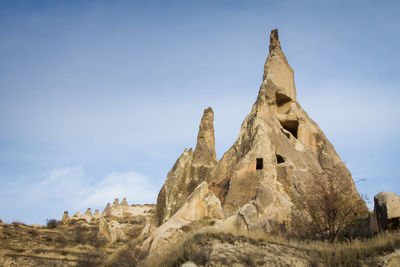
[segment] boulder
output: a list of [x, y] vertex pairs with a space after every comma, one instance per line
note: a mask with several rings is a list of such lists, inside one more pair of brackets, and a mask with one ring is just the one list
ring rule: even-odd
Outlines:
[[206, 217], [214, 219], [223, 219], [224, 217], [219, 199], [209, 190], [206, 182], [204, 182], [198, 185], [179, 210], [170, 218], [155, 230], [151, 235], [143, 244], [142, 248], [151, 252], [157, 251], [159, 252], [169, 245], [173, 244], [184, 234], [181, 227], [189, 224], [192, 222], [201, 220]]
[[103, 235], [108, 241], [112, 243], [118, 240], [127, 240], [127, 237], [124, 231], [124, 229], [125, 225], [121, 224], [114, 220], [107, 222], [104, 218], [100, 218], [99, 225], [99, 234]]
[[382, 231], [395, 229], [399, 227], [400, 213], [400, 197], [394, 193], [386, 192], [382, 192], [374, 197], [374, 211], [379, 229]]

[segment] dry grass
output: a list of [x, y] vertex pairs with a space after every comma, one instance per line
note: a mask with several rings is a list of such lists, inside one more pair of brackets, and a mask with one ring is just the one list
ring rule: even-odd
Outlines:
[[16, 221], [14, 221], [13, 220], [12, 225], [19, 226], [28, 226], [28, 225], [22, 222]]
[[355, 239], [347, 242], [340, 242], [332, 244], [324, 242], [312, 242], [307, 245], [307, 248], [317, 251], [320, 255], [324, 262], [329, 263], [330, 266], [359, 266], [361, 260], [366, 260], [366, 259], [393, 252], [395, 249], [400, 247], [400, 232], [393, 232], [391, 233], [386, 233], [378, 235], [372, 238], [363, 240], [359, 239]]
[[110, 257], [105, 265], [105, 266], [110, 267], [133, 267], [140, 266], [143, 260], [147, 257], [147, 253], [143, 252], [139, 248], [135, 247], [131, 244], [127, 244], [127, 245], [121, 248]]
[[[355, 239], [350, 241], [331, 243], [327, 241], [308, 241], [290, 240], [280, 236], [268, 236], [264, 234], [249, 236], [240, 236], [228, 233], [217, 232], [209, 228], [200, 232], [193, 233], [170, 248], [166, 254], [161, 254], [157, 253], [153, 254], [145, 260], [145, 266], [178, 266], [187, 261], [191, 261], [199, 265], [203, 265], [209, 261], [210, 252], [206, 244], [214, 240], [218, 240], [232, 244], [239, 241], [246, 242], [255, 245], [259, 245], [271, 243], [294, 248], [305, 251], [310, 255], [310, 265], [313, 266], [360, 266], [362, 261], [368, 260], [374, 262], [378, 256], [393, 252], [396, 248], [400, 248], [400, 232], [396, 232], [381, 234], [369, 239]], [[250, 258], [248, 257], [242, 261], [245, 265]]]

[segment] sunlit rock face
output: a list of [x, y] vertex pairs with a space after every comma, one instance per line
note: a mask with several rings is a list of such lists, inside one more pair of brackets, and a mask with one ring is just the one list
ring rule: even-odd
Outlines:
[[374, 211], [375, 217], [378, 227], [380, 231], [400, 229], [400, 197], [394, 193], [386, 192], [381, 192], [374, 197]]
[[152, 252], [156, 251], [160, 252], [164, 248], [168, 249], [168, 245], [171, 245], [177, 242], [184, 234], [182, 227], [189, 224], [194, 221], [199, 221], [205, 218], [212, 218], [218, 220], [223, 219], [224, 217], [220, 201], [208, 187], [207, 182], [203, 182], [197, 186], [177, 212], [164, 223], [156, 229], [146, 241], [142, 244], [142, 249]]
[[194, 151], [186, 149], [178, 159], [168, 174], [166, 181], [158, 196], [157, 203], [157, 213], [158, 223], [161, 224], [173, 215], [185, 202], [187, 198], [199, 184], [204, 181], [208, 180], [217, 163], [215, 148], [214, 126], [213, 125], [214, 114], [212, 108], [206, 108], [204, 112], [199, 128], [196, 147]]
[[242, 124], [238, 139], [219, 161], [215, 160], [213, 117], [212, 109], [206, 109], [200, 127], [196, 151], [185, 151], [176, 162], [159, 194], [157, 208], [160, 223], [164, 222], [182, 206], [194, 187], [202, 181], [207, 181], [211, 190], [221, 202], [225, 218], [237, 225], [243, 225], [246, 230], [264, 225], [267, 229], [270, 221], [282, 224], [289, 223], [292, 210], [300, 207], [299, 203], [305, 195], [310, 194], [315, 186], [315, 179], [324, 171], [329, 170], [340, 184], [349, 191], [352, 198], [360, 198], [353, 181], [351, 174], [317, 124], [310, 118], [297, 101], [293, 70], [290, 66], [282, 50], [277, 30], [272, 30], [270, 37], [269, 55], [264, 66], [263, 80], [255, 103]]

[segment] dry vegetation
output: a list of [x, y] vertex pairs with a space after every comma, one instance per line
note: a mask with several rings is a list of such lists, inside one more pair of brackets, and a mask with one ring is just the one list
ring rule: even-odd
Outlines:
[[[217, 242], [228, 243], [233, 245], [246, 242], [247, 246], [254, 245], [258, 247], [265, 247], [265, 253], [268, 254], [268, 246], [273, 245], [281, 246], [286, 251], [289, 249], [296, 250], [303, 254], [310, 266], [360, 266], [367, 261], [369, 266], [378, 266], [378, 256], [393, 252], [396, 248], [400, 248], [400, 232], [394, 232], [385, 234], [381, 234], [369, 239], [363, 240], [357, 239], [349, 241], [332, 243], [328, 241], [310, 241], [306, 242], [297, 240], [290, 240], [283, 237], [275, 236], [237, 236], [230, 233], [225, 233], [208, 230], [209, 231], [199, 232], [191, 235], [187, 238], [174, 245], [167, 254], [161, 254], [153, 255], [146, 259], [145, 266], [178, 266], [187, 261], [191, 261], [199, 265], [204, 265], [210, 262], [210, 244]], [[259, 255], [250, 253], [244, 251], [239, 258], [240, 263], [246, 266], [253, 266], [266, 261], [258, 261]]]
[[309, 194], [304, 194], [301, 200], [297, 203], [301, 211], [294, 211], [292, 217], [291, 234], [298, 239], [328, 240], [333, 243], [337, 238], [339, 234], [343, 232], [346, 227], [355, 224], [359, 218], [368, 215], [368, 210], [365, 203], [361, 197], [356, 197], [351, 185], [339, 176], [335, 175], [335, 166], [332, 170], [325, 170], [320, 174], [313, 174], [313, 180], [312, 187]]

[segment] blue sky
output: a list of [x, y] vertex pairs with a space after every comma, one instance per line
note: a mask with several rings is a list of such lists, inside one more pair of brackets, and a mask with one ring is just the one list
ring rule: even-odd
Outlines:
[[263, 67], [268, 51], [269, 31], [278, 27], [284, 52], [294, 70], [298, 101], [323, 130], [351, 171], [355, 180], [366, 179], [356, 184], [359, 191], [372, 197], [383, 190], [400, 194], [399, 170], [400, 146], [399, 106], [400, 88], [400, 22], [398, 1], [238, 1], [3, 1], [0, 5], [0, 217], [5, 222], [44, 223], [48, 218], [60, 218], [64, 210], [84, 212], [87, 207], [102, 209], [116, 197], [127, 197], [129, 203], [154, 203], [169, 170], [184, 148], [195, 146], [197, 132], [203, 109], [211, 106], [215, 113], [216, 148], [218, 159], [234, 143], [244, 118], [250, 111], [261, 83]]

